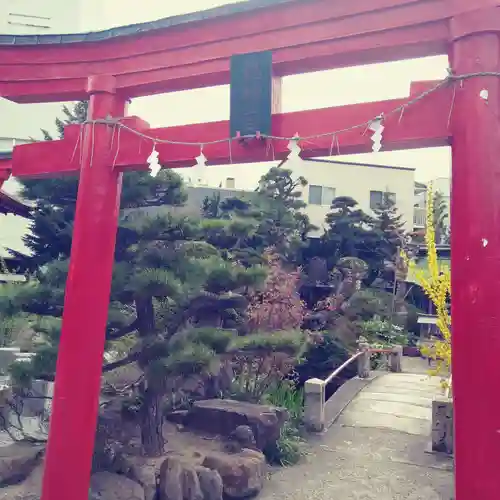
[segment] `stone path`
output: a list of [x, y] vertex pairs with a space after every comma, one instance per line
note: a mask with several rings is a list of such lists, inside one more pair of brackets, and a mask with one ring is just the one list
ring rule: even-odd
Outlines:
[[444, 456], [428, 453], [431, 433], [431, 403], [433, 398], [441, 394], [440, 378], [425, 375], [426, 363], [421, 360], [405, 360], [402, 374], [384, 374], [378, 377], [354, 398], [330, 429], [313, 440], [310, 453], [304, 463], [287, 469], [281, 469], [274, 473], [259, 498], [263, 500], [285, 499], [290, 500], [453, 500], [453, 468], [452, 460]]

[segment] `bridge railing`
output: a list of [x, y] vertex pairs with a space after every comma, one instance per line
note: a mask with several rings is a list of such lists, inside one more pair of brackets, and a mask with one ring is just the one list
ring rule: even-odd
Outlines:
[[336, 412], [336, 408], [329, 408], [329, 403], [332, 399], [326, 400], [326, 386], [344, 371], [343, 370], [355, 362], [357, 362], [357, 380], [362, 381], [370, 378], [371, 374], [371, 355], [378, 353], [388, 355], [389, 364], [389, 370], [393, 372], [401, 372], [401, 362], [403, 351], [402, 346], [396, 346], [390, 349], [382, 349], [372, 348], [369, 344], [361, 343], [357, 352], [350, 357], [347, 361], [337, 368], [324, 380], [315, 378], [307, 380], [304, 387], [305, 400], [304, 403], [304, 418], [306, 427], [311, 431], [316, 432], [322, 432], [334, 419], [328, 418], [328, 415]]

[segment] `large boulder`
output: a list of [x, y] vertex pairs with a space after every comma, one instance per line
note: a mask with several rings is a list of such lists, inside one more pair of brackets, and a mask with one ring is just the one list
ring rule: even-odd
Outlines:
[[44, 447], [40, 445], [35, 445], [24, 443], [14, 443], [7, 446], [0, 447], [0, 486], [6, 486], [12, 484], [18, 483], [23, 481], [32, 473], [36, 466], [40, 464], [42, 458]]
[[37, 465], [27, 479], [21, 483], [10, 486], [0, 488], [0, 500], [40, 500], [42, 486], [43, 470], [43, 462], [39, 465]]
[[225, 450], [231, 452], [236, 452], [240, 451], [245, 448], [256, 449], [256, 442], [254, 434], [251, 428], [247, 425], [239, 426], [231, 432], [229, 436], [229, 440], [226, 444]]
[[222, 500], [223, 490], [223, 484], [219, 473], [215, 470], [211, 470], [202, 466], [186, 462], [181, 459], [172, 456], [167, 458], [163, 463], [160, 469], [159, 480], [159, 500]]
[[159, 471], [161, 465], [165, 457], [146, 457], [135, 455], [120, 454], [114, 464], [114, 472], [125, 476], [138, 483], [144, 488], [145, 500], [156, 500], [156, 495]]
[[279, 437], [281, 428], [289, 416], [285, 410], [271, 406], [261, 405], [226, 399], [222, 400], [216, 399], [196, 401], [185, 419], [185, 424], [192, 429], [228, 437], [238, 426], [247, 426], [251, 428], [255, 437], [257, 447], [262, 450], [268, 445], [275, 443]]
[[213, 452], [207, 455], [204, 460], [202, 465], [207, 468], [217, 471], [220, 475], [222, 479], [224, 495], [229, 498], [236, 499], [246, 498], [257, 495], [262, 489], [267, 472], [267, 467], [264, 455], [258, 451], [249, 449], [245, 449], [237, 454], [228, 454], [220, 452]]
[[100, 472], [95, 474], [91, 478], [91, 497], [101, 500], [145, 500], [144, 491], [141, 485], [123, 476], [107, 472]]

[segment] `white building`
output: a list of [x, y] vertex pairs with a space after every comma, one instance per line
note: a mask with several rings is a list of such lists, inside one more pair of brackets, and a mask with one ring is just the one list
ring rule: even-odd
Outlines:
[[425, 228], [426, 222], [426, 209], [428, 185], [432, 185], [432, 189], [434, 193], [440, 193], [447, 208], [447, 218], [445, 222], [449, 225], [451, 223], [450, 218], [451, 196], [451, 179], [448, 177], [440, 177], [432, 180], [427, 184], [416, 183], [415, 192], [414, 224], [415, 229], [421, 229]]

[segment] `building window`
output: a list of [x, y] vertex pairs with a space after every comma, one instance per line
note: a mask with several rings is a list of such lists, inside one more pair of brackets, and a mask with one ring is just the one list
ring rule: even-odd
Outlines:
[[318, 205], [325, 205], [330, 206], [332, 202], [335, 197], [335, 188], [323, 186], [313, 185], [309, 185], [309, 204]]
[[234, 189], [235, 187], [235, 178], [227, 177], [225, 183], [225, 187], [229, 189]]
[[370, 191], [370, 208], [373, 210], [377, 209], [383, 202], [385, 196], [389, 200], [394, 204], [396, 204], [396, 194], [391, 192], [374, 191]]

